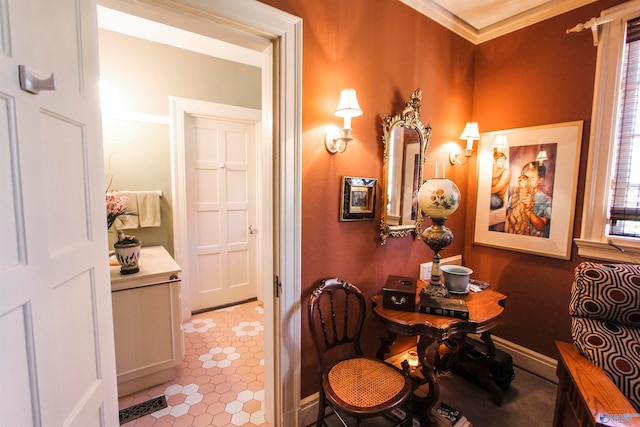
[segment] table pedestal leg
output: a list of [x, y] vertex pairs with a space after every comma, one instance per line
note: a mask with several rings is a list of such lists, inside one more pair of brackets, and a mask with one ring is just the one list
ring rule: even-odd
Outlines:
[[432, 362], [435, 358], [435, 353], [438, 349], [440, 344], [438, 340], [430, 340], [424, 336], [420, 336], [417, 346], [417, 350], [422, 366], [421, 372], [425, 380], [416, 381], [416, 386], [427, 383], [429, 387], [428, 394], [424, 397], [419, 397], [414, 394], [414, 413], [420, 421], [421, 427], [425, 427], [435, 425], [435, 420], [432, 414], [432, 409], [438, 401], [440, 396], [440, 391], [436, 373], [436, 368]]
[[397, 338], [397, 334], [389, 331], [387, 337], [381, 337], [380, 341], [380, 345], [376, 353], [376, 358], [379, 360], [384, 360], [384, 354], [390, 352], [390, 348]]
[[491, 399], [496, 405], [500, 406], [503, 399], [503, 395], [501, 390], [492, 379], [490, 372], [490, 365], [495, 359], [496, 351], [490, 332], [487, 331], [481, 334], [481, 340], [485, 343], [487, 354], [483, 364], [479, 378], [481, 384], [487, 388], [491, 395]]

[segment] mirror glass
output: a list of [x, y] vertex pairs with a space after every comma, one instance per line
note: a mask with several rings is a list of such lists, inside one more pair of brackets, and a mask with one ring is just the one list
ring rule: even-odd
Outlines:
[[419, 233], [422, 221], [422, 215], [417, 205], [417, 195], [419, 188], [423, 181], [423, 169], [428, 142], [431, 132], [431, 127], [423, 125], [419, 117], [421, 97], [421, 90], [417, 89], [406, 104], [402, 112], [393, 116], [386, 116], [382, 118], [383, 141], [384, 149], [383, 157], [382, 200], [383, 198], [380, 233], [381, 243], [385, 244], [388, 237], [402, 237]]

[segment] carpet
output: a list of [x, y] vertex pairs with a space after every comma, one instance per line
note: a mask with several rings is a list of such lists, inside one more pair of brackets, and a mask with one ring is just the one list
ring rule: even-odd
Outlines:
[[121, 410], [119, 412], [119, 424], [121, 425], [141, 417], [152, 413], [167, 407], [166, 397], [162, 395], [146, 401]]

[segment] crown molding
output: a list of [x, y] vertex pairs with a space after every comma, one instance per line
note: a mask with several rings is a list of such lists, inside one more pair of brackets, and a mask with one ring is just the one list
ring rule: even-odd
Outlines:
[[473, 27], [440, 6], [432, 0], [399, 0], [403, 3], [467, 40], [476, 45], [537, 23], [597, 1], [598, 0], [555, 0], [479, 30]]

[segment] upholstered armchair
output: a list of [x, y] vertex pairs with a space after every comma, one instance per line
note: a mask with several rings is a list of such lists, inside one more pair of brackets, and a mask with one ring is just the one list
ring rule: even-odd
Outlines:
[[559, 351], [558, 372], [559, 383], [554, 420], [554, 426], [604, 426], [609, 425], [640, 426], [640, 265], [622, 264], [601, 264], [586, 262], [576, 267], [569, 308], [573, 344], [556, 342]]

